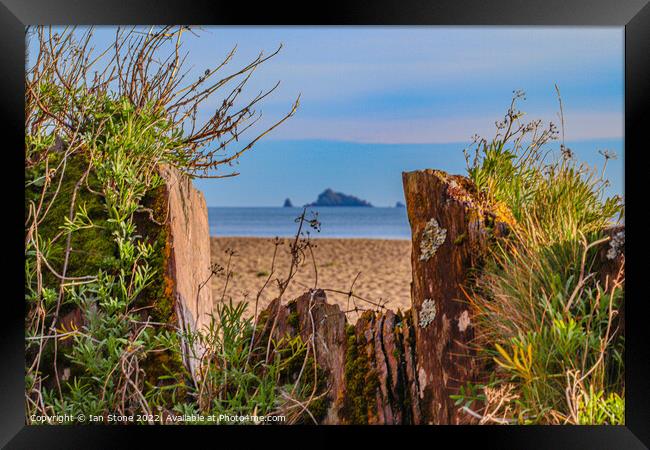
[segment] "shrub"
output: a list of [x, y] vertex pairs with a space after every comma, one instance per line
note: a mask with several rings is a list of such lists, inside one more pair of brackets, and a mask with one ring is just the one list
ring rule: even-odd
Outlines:
[[[623, 217], [623, 206], [620, 197], [605, 197], [606, 180], [592, 169], [575, 161], [571, 151], [562, 144], [560, 154], [548, 152], [547, 143], [557, 138], [558, 131], [552, 123], [543, 129], [540, 121], [521, 123], [522, 113], [516, 109], [516, 102], [524, 95], [517, 91], [503, 122], [497, 123], [497, 135], [491, 140], [477, 139], [473, 155], [466, 151], [469, 176], [476, 185], [481, 200], [487, 209], [506, 209], [513, 217], [510, 234], [495, 244], [472, 289], [471, 302], [477, 316], [477, 349], [494, 363], [497, 374], [478, 388], [509, 393], [490, 399], [483, 395], [483, 423], [622, 423], [624, 390], [623, 365], [624, 337], [618, 330], [616, 317], [623, 302], [624, 271], [603, 283], [598, 275], [599, 267], [598, 251], [609, 240], [604, 230]], [[471, 405], [476, 396], [456, 395], [457, 404]], [[476, 393], [477, 387], [467, 386], [462, 392]]]
[[[255, 68], [277, 53], [257, 58], [241, 69], [218, 79], [225, 61], [184, 87], [180, 46], [187, 27], [117, 30], [115, 42], [98, 55], [91, 52], [93, 30], [82, 31], [66, 28], [58, 32], [46, 27], [28, 29], [28, 38], [38, 38], [39, 50], [26, 69], [25, 180], [26, 422], [33, 415], [85, 414], [98, 416], [142, 414], [144, 422], [161, 421], [173, 411], [207, 411], [272, 412], [278, 409], [280, 391], [272, 384], [287, 362], [303, 352], [298, 343], [292, 342], [291, 353], [271, 362], [249, 364], [243, 340], [251, 324], [241, 316], [242, 307], [229, 305], [218, 310], [212, 329], [191, 335], [181, 333], [173, 320], [171, 304], [163, 287], [164, 214], [148, 204], [156, 199], [163, 180], [157, 172], [161, 163], [171, 165], [191, 176], [219, 177], [237, 174], [220, 172], [296, 111], [297, 100], [288, 114], [269, 127], [257, 132], [248, 144], [232, 152], [228, 147], [256, 122], [255, 106], [275, 87], [236, 107], [235, 103]], [[214, 346], [214, 359], [201, 358], [206, 386], [220, 382], [222, 387], [207, 392], [196, 387], [184, 365], [181, 349], [190, 341], [201, 339]], [[196, 123], [196, 109], [216, 92], [223, 93], [224, 99], [205, 123]]]

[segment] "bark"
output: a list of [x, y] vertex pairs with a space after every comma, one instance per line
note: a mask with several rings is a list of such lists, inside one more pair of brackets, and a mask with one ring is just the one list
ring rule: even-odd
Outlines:
[[315, 346], [316, 362], [326, 375], [327, 407], [322, 424], [405, 424], [419, 423], [419, 404], [413, 400], [417, 397], [413, 340], [409, 317], [389, 311], [382, 313], [367, 311], [354, 326], [349, 325], [345, 315], [337, 305], [326, 303], [326, 294], [321, 290], [311, 290], [300, 297], [283, 305], [276, 298], [260, 315], [258, 345], [266, 343], [273, 329], [273, 339], [277, 340], [283, 336], [301, 336], [303, 341]]
[[480, 364], [471, 345], [474, 334], [472, 310], [462, 287], [470, 281], [471, 271], [480, 265], [494, 230], [502, 234], [507, 227], [493, 215], [482, 210], [473, 193], [473, 186], [468, 179], [433, 170], [425, 170], [402, 174], [408, 215], [412, 231], [412, 320], [414, 324], [420, 401], [423, 423], [438, 424], [465, 424], [471, 419], [455, 407], [450, 395], [458, 392], [460, 386], [478, 379]]
[[[173, 312], [182, 330], [195, 331], [203, 329], [209, 325], [213, 308], [211, 285], [209, 281], [211, 276], [210, 262], [210, 245], [207, 207], [203, 194], [193, 187], [192, 180], [171, 166], [161, 166], [160, 173], [165, 182], [165, 203], [168, 209], [165, 224], [167, 235], [166, 281], [170, 290], [173, 303]], [[203, 348], [184, 348], [185, 362], [192, 374], [196, 378], [196, 359], [190, 355], [201, 355]]]
[[[616, 283], [620, 282], [621, 274], [624, 280], [625, 253], [625, 225], [611, 227], [605, 230], [605, 235], [610, 237], [610, 241], [600, 247], [596, 262], [600, 282], [607, 292], [611, 292]], [[625, 335], [625, 303], [623, 299], [614, 322], [614, 325], [617, 335]]]
[[345, 316], [338, 306], [326, 303], [326, 296], [323, 290], [311, 290], [300, 297], [283, 305], [276, 298], [260, 315], [262, 324], [261, 331], [257, 340], [259, 345], [265, 345], [270, 334], [273, 329], [273, 339], [277, 340], [286, 335], [295, 336], [299, 334], [304, 342], [310, 344], [310, 349], [314, 349], [316, 364], [327, 373], [327, 413], [323, 423], [329, 424], [337, 422], [335, 405], [343, 393], [344, 364], [346, 351], [345, 328], [346, 323]]

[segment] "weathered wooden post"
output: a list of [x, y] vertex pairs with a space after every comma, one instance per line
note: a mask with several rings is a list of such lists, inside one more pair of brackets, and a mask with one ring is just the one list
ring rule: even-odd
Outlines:
[[473, 268], [478, 266], [486, 249], [491, 229], [500, 228], [493, 215], [481, 209], [475, 199], [472, 183], [465, 177], [448, 175], [444, 172], [430, 169], [403, 173], [404, 192], [412, 231], [412, 320], [415, 331], [415, 345], [417, 361], [417, 379], [422, 423], [439, 424], [458, 424], [470, 422], [470, 417], [456, 408], [450, 395], [456, 393], [461, 385], [478, 378], [480, 365], [471, 346], [474, 335], [472, 311], [462, 288]]
[[[165, 272], [166, 292], [171, 298], [174, 314], [181, 329], [190, 332], [205, 330], [209, 326], [213, 309], [212, 291], [209, 281], [211, 276], [210, 259], [210, 242], [207, 206], [203, 194], [193, 186], [191, 179], [171, 166], [160, 166], [160, 174], [165, 182], [163, 205], [165, 210], [164, 225], [166, 229], [167, 250], [165, 257]], [[198, 377], [197, 371], [198, 357], [204, 350], [198, 347], [193, 349], [184, 348], [185, 362], [194, 377]]]
[[415, 354], [410, 317], [390, 311], [382, 312], [366, 311], [353, 326], [348, 324], [345, 314], [336, 304], [327, 304], [325, 292], [321, 290], [312, 290], [283, 305], [276, 299], [260, 314], [261, 330], [258, 336], [263, 341], [269, 338], [271, 329], [275, 329], [273, 337], [276, 341], [287, 334], [293, 336], [300, 335], [304, 342], [309, 342], [323, 380], [324, 390], [317, 392], [324, 395], [317, 418], [321, 424], [421, 424], [415, 381]]

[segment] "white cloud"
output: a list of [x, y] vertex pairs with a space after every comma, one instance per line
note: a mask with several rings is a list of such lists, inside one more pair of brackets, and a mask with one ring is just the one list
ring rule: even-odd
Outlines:
[[[351, 120], [328, 118], [313, 119], [296, 117], [275, 131], [269, 138], [274, 140], [291, 139], [316, 139], [337, 140], [364, 143], [406, 143], [404, 144], [458, 142], [467, 141], [475, 133], [488, 137], [493, 136], [495, 117], [461, 117], [382, 120], [371, 120], [362, 118]], [[565, 115], [565, 140], [572, 140], [622, 137], [624, 130], [623, 114], [614, 112], [575, 112]], [[559, 120], [553, 113], [531, 117], [552, 121], [557, 124]]]

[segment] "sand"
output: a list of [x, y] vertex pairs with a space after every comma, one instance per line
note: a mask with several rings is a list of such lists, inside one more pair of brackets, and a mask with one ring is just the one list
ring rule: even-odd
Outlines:
[[[354, 294], [375, 303], [380, 303], [395, 311], [410, 309], [411, 266], [410, 261], [411, 242], [404, 240], [365, 239], [340, 239], [320, 238], [312, 240], [318, 276], [318, 287], [326, 290], [328, 302], [339, 304], [343, 310], [364, 309], [378, 309], [373, 304], [353, 297], [348, 300], [348, 295], [331, 291], [348, 292], [358, 274], [353, 290]], [[273, 238], [213, 238], [211, 240], [212, 262], [227, 268], [229, 256], [227, 250], [234, 250], [230, 265], [231, 276], [228, 282], [225, 296], [223, 295], [226, 278], [223, 274], [212, 278], [213, 297], [216, 302], [231, 298], [235, 302], [248, 299], [247, 314], [253, 314], [256, 295], [269, 277], [275, 245]], [[267, 288], [260, 295], [259, 310], [263, 309], [279, 292], [276, 279], [287, 277], [291, 259], [289, 251], [290, 239], [281, 239], [276, 258], [275, 269]], [[295, 298], [314, 286], [316, 278], [312, 260], [308, 255], [293, 279], [283, 297], [284, 302]], [[352, 312], [347, 316], [353, 323], [360, 313]]]

